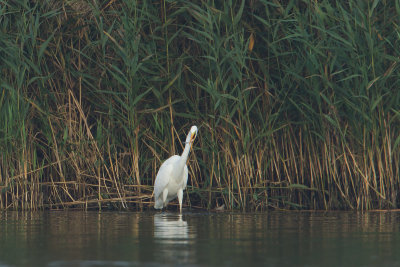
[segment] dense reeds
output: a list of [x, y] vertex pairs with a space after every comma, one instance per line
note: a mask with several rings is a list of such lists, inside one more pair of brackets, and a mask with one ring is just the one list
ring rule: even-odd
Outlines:
[[189, 162], [190, 178], [186, 205], [211, 209], [223, 204], [230, 209], [262, 210], [268, 208], [343, 209], [372, 209], [395, 208], [400, 205], [399, 187], [400, 183], [400, 89], [399, 77], [400, 43], [400, 5], [398, 1], [264, 1], [146, 1], [124, 0], [91, 1], [83, 0], [66, 1], [0, 0], [0, 209], [28, 209], [76, 207], [145, 208], [150, 207], [152, 187], [158, 167], [168, 156], [182, 151], [182, 141], [191, 125], [199, 126], [199, 135]]

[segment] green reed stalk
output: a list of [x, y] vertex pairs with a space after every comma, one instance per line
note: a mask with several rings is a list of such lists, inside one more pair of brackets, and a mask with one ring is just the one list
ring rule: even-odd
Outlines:
[[184, 139], [190, 126], [196, 124], [200, 131], [189, 160], [190, 175], [186, 200], [187, 206], [211, 209], [223, 206], [228, 209], [254, 210], [277, 209], [356, 209], [361, 210], [395, 208], [399, 207], [400, 109], [399, 72], [399, 29], [400, 7], [397, 1], [353, 1], [345, 4], [340, 1], [234, 1], [230, 2], [144, 1], [127, 0], [119, 1], [4, 1], [0, 2], [0, 209], [85, 208], [146, 209], [152, 206], [151, 191], [157, 171], [163, 160], [175, 153], [181, 153]]

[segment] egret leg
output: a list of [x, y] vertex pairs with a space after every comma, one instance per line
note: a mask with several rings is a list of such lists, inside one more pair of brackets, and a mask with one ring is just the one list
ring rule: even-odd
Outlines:
[[182, 203], [183, 195], [183, 191], [181, 188], [180, 191], [179, 189], [177, 193], [180, 209], [180, 213], [182, 213]]
[[167, 204], [166, 201], [168, 194], [168, 190], [166, 187], [163, 191], [163, 205], [165, 208]]

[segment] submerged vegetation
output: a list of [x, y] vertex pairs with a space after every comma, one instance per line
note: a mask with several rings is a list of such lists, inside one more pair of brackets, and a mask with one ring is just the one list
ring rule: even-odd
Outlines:
[[259, 210], [271, 208], [330, 209], [378, 209], [395, 208], [400, 205], [400, 70], [400, 1], [371, 0], [341, 1], [265, 1], [147, 1], [125, 0], [90, 1], [86, 0], [19, 0], [0, 2], [0, 209], [83, 208], [129, 208], [146, 209], [152, 206], [151, 192], [156, 173], [163, 160], [173, 154], [181, 154], [185, 136], [191, 125], [199, 125], [199, 134], [189, 161], [189, 180], [184, 199], [185, 205], [210, 209], [223, 205], [228, 209]]

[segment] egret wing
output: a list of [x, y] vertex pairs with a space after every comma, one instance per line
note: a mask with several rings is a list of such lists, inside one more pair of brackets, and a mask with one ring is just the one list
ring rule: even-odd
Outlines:
[[174, 155], [165, 161], [161, 166], [157, 174], [154, 186], [154, 196], [156, 200], [168, 184], [170, 180], [172, 172], [173, 172], [174, 163], [178, 160], [179, 160], [180, 156], [176, 155]]

